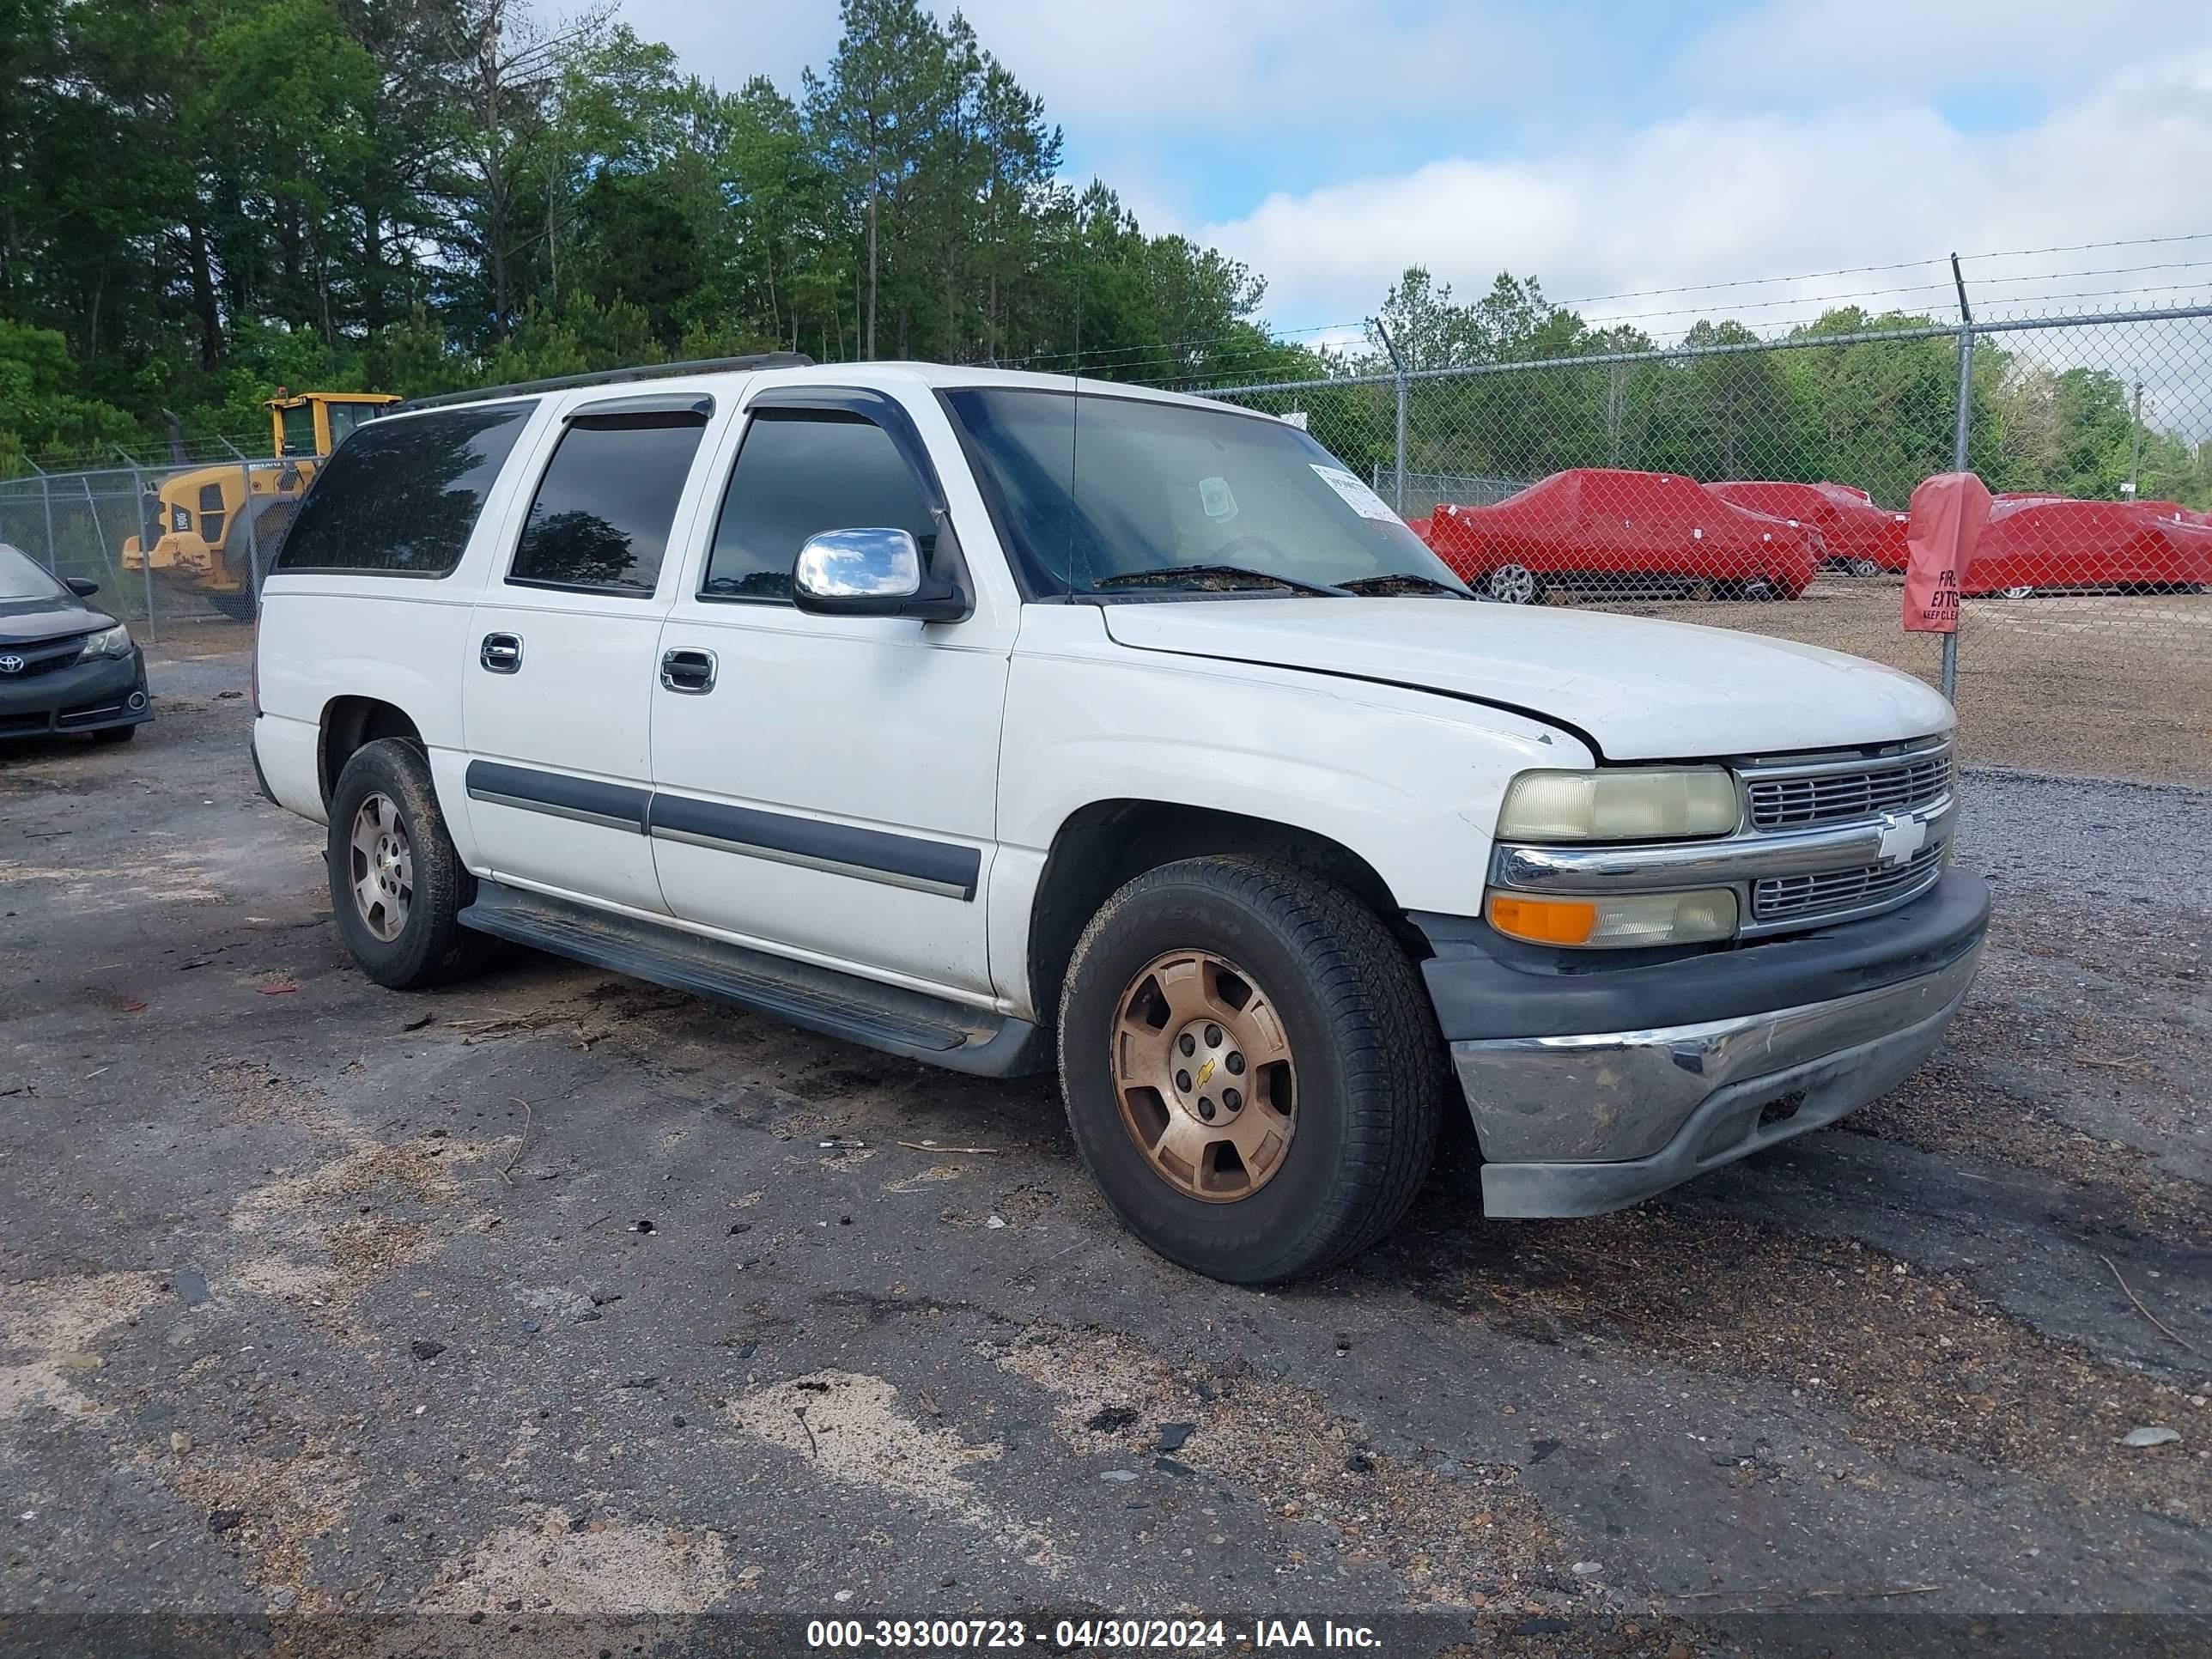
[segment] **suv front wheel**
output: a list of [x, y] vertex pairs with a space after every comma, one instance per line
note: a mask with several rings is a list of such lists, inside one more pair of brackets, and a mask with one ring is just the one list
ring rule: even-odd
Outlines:
[[364, 744], [347, 760], [330, 802], [326, 860], [334, 915], [352, 955], [372, 980], [392, 988], [412, 989], [443, 983], [473, 972], [488, 959], [495, 941], [459, 925], [455, 917], [474, 897], [474, 881], [462, 864], [446, 829], [426, 759], [415, 744], [390, 738]]
[[1279, 1282], [1328, 1267], [1373, 1244], [1397, 1222], [1419, 1187], [1433, 1157], [1447, 1083], [1442, 1045], [1413, 964], [1374, 914], [1342, 890], [1286, 865], [1244, 857], [1206, 857], [1160, 866], [1115, 893], [1084, 931], [1069, 966], [1060, 1010], [1060, 1068], [1071, 1128], [1085, 1164], [1123, 1223], [1156, 1252], [1209, 1277], [1245, 1285]]

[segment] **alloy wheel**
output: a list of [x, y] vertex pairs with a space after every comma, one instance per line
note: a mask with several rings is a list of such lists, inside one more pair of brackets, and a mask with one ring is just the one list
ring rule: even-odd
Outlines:
[[1527, 605], [1534, 602], [1536, 597], [1538, 586], [1534, 574], [1526, 567], [1517, 564], [1508, 564], [1498, 567], [1490, 574], [1487, 585], [1490, 594], [1494, 599], [1517, 605]]
[[1160, 1178], [1185, 1196], [1209, 1202], [1235, 1202], [1257, 1192], [1281, 1169], [1296, 1130], [1295, 1073], [1288, 1036], [1275, 1005], [1251, 975], [1224, 957], [1204, 951], [1164, 953], [1137, 974], [1121, 994], [1112, 1048], [1113, 1083], [1124, 1127]]
[[403, 822], [392, 801], [381, 793], [371, 793], [362, 802], [355, 816], [350, 841], [350, 883], [356, 908], [363, 924], [377, 939], [388, 943], [398, 938], [405, 927], [413, 896], [413, 864], [411, 847]]

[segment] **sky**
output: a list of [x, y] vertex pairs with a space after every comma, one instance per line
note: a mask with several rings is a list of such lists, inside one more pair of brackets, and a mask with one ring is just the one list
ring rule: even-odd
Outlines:
[[[1176, 231], [1219, 246], [1267, 278], [1263, 318], [1279, 330], [1354, 334], [1406, 265], [1419, 263], [1470, 298], [1502, 270], [1534, 277], [1594, 319], [1633, 318], [1655, 337], [1723, 310], [1756, 325], [1788, 325], [1843, 295], [1870, 295], [1869, 307], [1953, 313], [1946, 254], [1960, 252], [1978, 315], [2019, 313], [2063, 293], [2097, 307], [2212, 299], [2212, 7], [2201, 0], [1685, 0], [1670, 5], [1595, 0], [965, 0], [979, 39], [1037, 94], [1066, 133], [1066, 172], [1076, 184], [1103, 176], [1152, 232]], [[824, 63], [838, 35], [835, 0], [623, 0], [623, 20], [675, 48], [685, 68], [730, 88], [762, 73], [796, 96], [801, 66]], [[2184, 238], [2103, 250], [2081, 244]]]

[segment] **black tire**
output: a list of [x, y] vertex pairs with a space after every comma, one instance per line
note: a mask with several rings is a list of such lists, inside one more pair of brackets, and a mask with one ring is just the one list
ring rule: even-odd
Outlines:
[[106, 727], [94, 732], [91, 735], [95, 742], [103, 744], [118, 744], [128, 742], [134, 738], [138, 729], [138, 724]]
[[[462, 864], [446, 829], [426, 758], [415, 743], [392, 738], [364, 744], [347, 760], [331, 800], [326, 862], [334, 917], [353, 957], [370, 979], [392, 988], [415, 989], [442, 984], [476, 972], [490, 958], [495, 941], [459, 924], [455, 918], [475, 897], [475, 881]], [[379, 938], [357, 904], [353, 886], [353, 830], [363, 802], [380, 794], [394, 807], [411, 856], [411, 891], [404, 921], [390, 939]]]
[[[1165, 1258], [1216, 1279], [1251, 1285], [1280, 1282], [1325, 1268], [1374, 1244], [1397, 1223], [1421, 1185], [1434, 1154], [1446, 1093], [1445, 1057], [1430, 1005], [1411, 959], [1374, 914], [1344, 890], [1289, 866], [1252, 857], [1204, 857], [1154, 868], [1120, 889], [1091, 920], [1078, 943], [1063, 986], [1059, 1023], [1060, 1072], [1071, 1129], [1084, 1164], [1114, 1210], [1139, 1238]], [[1126, 990], [1155, 957], [1182, 950], [1216, 952], [1245, 969], [1274, 1004], [1295, 1060], [1294, 1133], [1279, 1168], [1249, 1194], [1225, 1203], [1181, 1191], [1159, 1172], [1123, 1121], [1113, 1074], [1113, 1036]]]

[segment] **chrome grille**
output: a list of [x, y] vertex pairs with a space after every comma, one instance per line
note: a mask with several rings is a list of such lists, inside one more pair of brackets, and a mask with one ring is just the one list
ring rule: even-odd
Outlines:
[[1863, 769], [1819, 772], [1800, 777], [1752, 778], [1746, 784], [1752, 823], [1759, 830], [1796, 829], [1866, 819], [1890, 811], [1909, 811], [1941, 799], [1950, 789], [1952, 763], [1948, 748], [1867, 764]]
[[1951, 750], [1946, 748], [1836, 772], [1818, 772], [1796, 779], [1752, 779], [1744, 787], [1751, 805], [1753, 830], [1802, 830], [1825, 823], [1850, 823], [1856, 818], [1875, 818], [1887, 811], [1908, 811], [1939, 800], [1951, 790]]
[[1854, 913], [1875, 906], [1900, 902], [1932, 886], [1942, 872], [1943, 847], [1935, 844], [1920, 849], [1902, 864], [1871, 866], [1814, 874], [1763, 878], [1753, 884], [1753, 916], [1759, 923], [1803, 922]]

